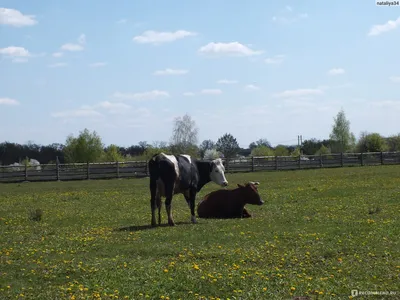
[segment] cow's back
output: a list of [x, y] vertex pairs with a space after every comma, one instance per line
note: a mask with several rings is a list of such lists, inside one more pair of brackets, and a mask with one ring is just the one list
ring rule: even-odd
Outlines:
[[197, 208], [197, 212], [198, 216], [202, 218], [213, 217], [218, 217], [224, 214], [224, 211], [231, 200], [232, 191], [230, 190], [221, 189], [221, 190], [214, 191], [204, 196], [203, 200], [198, 204]]

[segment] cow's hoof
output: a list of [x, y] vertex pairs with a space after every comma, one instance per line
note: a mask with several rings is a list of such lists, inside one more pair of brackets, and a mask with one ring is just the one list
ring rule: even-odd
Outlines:
[[168, 221], [169, 226], [175, 226], [175, 225], [174, 221], [170, 220], [171, 221]]
[[191, 216], [191, 221], [194, 225], [195, 223], [196, 225], [197, 221], [195, 216]]

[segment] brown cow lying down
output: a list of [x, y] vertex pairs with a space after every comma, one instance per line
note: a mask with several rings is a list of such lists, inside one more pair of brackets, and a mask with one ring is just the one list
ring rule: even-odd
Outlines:
[[250, 182], [245, 185], [238, 184], [238, 188], [232, 190], [222, 189], [207, 194], [197, 207], [197, 213], [199, 218], [245, 218], [252, 217], [244, 207], [246, 204], [261, 205], [264, 203], [260, 197], [257, 188], [258, 182]]

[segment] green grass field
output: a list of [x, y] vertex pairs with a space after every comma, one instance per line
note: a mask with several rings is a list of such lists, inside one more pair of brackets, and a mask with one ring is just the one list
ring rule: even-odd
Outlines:
[[[220, 220], [198, 219], [198, 224], [190, 225], [190, 211], [182, 195], [175, 196], [172, 203], [174, 218], [178, 226], [149, 228], [151, 217], [148, 179], [8, 184], [0, 185], [0, 237], [1, 249], [0, 294], [1, 299], [254, 299], [289, 299], [294, 296], [309, 296], [320, 299], [348, 299], [352, 289], [367, 291], [397, 291], [397, 295], [391, 298], [399, 297], [400, 252], [400, 166], [367, 167], [237, 174], [226, 174], [232, 188], [249, 180], [260, 182], [259, 191], [266, 204], [262, 206], [246, 206], [253, 215], [252, 219]], [[210, 182], [198, 196], [219, 188]], [[34, 209], [41, 209], [43, 213], [41, 220], [32, 220]], [[163, 206], [163, 224], [167, 222], [165, 207]]]

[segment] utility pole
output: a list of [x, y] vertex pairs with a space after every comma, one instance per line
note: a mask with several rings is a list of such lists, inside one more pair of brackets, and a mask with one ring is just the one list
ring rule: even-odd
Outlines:
[[300, 150], [300, 154], [302, 155], [303, 154], [302, 149], [302, 135], [298, 135], [298, 147]]
[[300, 152], [302, 156], [303, 153], [302, 148], [302, 144], [303, 140], [302, 139], [302, 135], [300, 135]]

